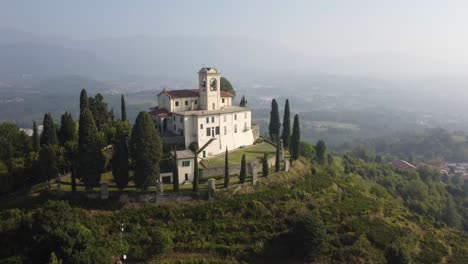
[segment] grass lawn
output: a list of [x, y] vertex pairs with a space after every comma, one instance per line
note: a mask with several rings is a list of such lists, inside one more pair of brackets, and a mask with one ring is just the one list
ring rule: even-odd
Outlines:
[[[229, 152], [229, 163], [234, 164], [240, 164], [242, 157], [243, 153], [246, 153], [246, 158], [247, 162], [257, 160], [255, 159], [263, 158], [264, 153], [268, 153], [269, 156], [274, 155], [276, 150], [273, 146], [267, 143], [263, 143], [244, 148], [237, 149]], [[223, 152], [222, 154], [204, 159], [202, 162], [207, 168], [224, 167], [224, 159], [225, 155]], [[289, 154], [285, 153], [285, 156]]]

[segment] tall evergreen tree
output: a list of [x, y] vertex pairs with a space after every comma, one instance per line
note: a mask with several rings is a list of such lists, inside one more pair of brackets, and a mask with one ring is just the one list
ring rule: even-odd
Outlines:
[[61, 145], [64, 145], [66, 142], [74, 140], [76, 134], [75, 125], [73, 118], [69, 112], [65, 112], [61, 117], [61, 124], [59, 132], [59, 140]]
[[225, 167], [224, 184], [224, 188], [227, 188], [229, 185], [229, 179], [230, 181], [229, 172], [229, 161], [228, 150], [226, 147], [225, 156]]
[[174, 166], [173, 171], [173, 188], [174, 192], [178, 192], [179, 190], [179, 178], [178, 169], [177, 154], [176, 145], [174, 145], [173, 152], [174, 150], [173, 162]]
[[246, 165], [246, 159], [245, 152], [242, 157], [241, 164], [240, 172], [239, 175], [239, 179], [240, 183], [244, 183], [245, 182], [247, 170]]
[[52, 117], [50, 113], [46, 113], [44, 116], [43, 123], [43, 130], [40, 139], [40, 144], [41, 146], [50, 145], [55, 145], [59, 142], [58, 141], [56, 133], [56, 130]]
[[122, 121], [126, 121], [127, 120], [126, 111], [126, 107], [124, 95], [122, 93], [121, 98], [121, 119]]
[[155, 128], [153, 121], [147, 112], [142, 111], [139, 114], [133, 127], [131, 139], [131, 154], [135, 164], [135, 168], [134, 172], [136, 185], [142, 189], [147, 189], [147, 187], [154, 184], [159, 176], [159, 164], [162, 154], [162, 147], [161, 140]]
[[112, 168], [112, 173], [117, 186], [121, 191], [127, 186], [129, 179], [129, 153], [127, 143], [127, 138], [124, 131], [123, 131], [121, 126], [117, 126], [116, 138], [114, 141], [113, 147]]
[[247, 101], [244, 95], [243, 94], [239, 105], [241, 107], [246, 107], [247, 103]]
[[221, 91], [225, 91], [233, 95], [234, 96], [236, 95], [236, 91], [235, 91], [233, 86], [232, 85], [229, 80], [224, 77], [221, 77], [220, 84]]
[[84, 109], [89, 108], [89, 103], [87, 93], [85, 89], [82, 89], [80, 95], [80, 113], [84, 111]]
[[105, 160], [98, 143], [98, 133], [91, 111], [86, 108], [80, 113], [79, 126], [78, 157], [78, 162], [77, 171], [78, 175], [84, 182], [87, 189], [90, 190], [100, 183], [100, 176], [103, 169]]
[[279, 135], [281, 125], [280, 122], [278, 106], [276, 99], [273, 99], [271, 105], [270, 119], [269, 128], [269, 135], [272, 140], [276, 141], [276, 138], [280, 136], [280, 133]]
[[34, 120], [33, 125], [33, 130], [32, 143], [33, 151], [37, 153], [38, 153], [40, 148], [40, 144], [38, 130], [36, 122]]
[[323, 140], [319, 140], [317, 143], [316, 148], [315, 146], [316, 152], [316, 159], [319, 164], [324, 164], [326, 157], [326, 146], [324, 141]]
[[297, 160], [298, 156], [299, 158], [300, 148], [300, 129], [299, 118], [297, 114], [294, 116], [293, 127], [290, 143], [291, 155], [292, 160]]
[[97, 128], [102, 131], [103, 130], [105, 126], [109, 126], [111, 123], [111, 113], [109, 112], [107, 103], [104, 102], [104, 100], [103, 96], [99, 93], [97, 94], [96, 94], [94, 98], [90, 97], [89, 100], [89, 107], [93, 115]]
[[194, 172], [193, 187], [193, 191], [194, 193], [198, 193], [199, 191], [199, 176], [198, 159], [197, 150], [195, 151], [194, 164]]
[[283, 145], [285, 149], [289, 149], [290, 143], [291, 134], [290, 115], [289, 101], [290, 100], [286, 99], [285, 104], [283, 119], [283, 122], [282, 127], [283, 125], [282, 133], [281, 137], [283, 141]]
[[48, 145], [44, 145], [40, 150], [39, 155], [39, 165], [41, 177], [48, 182], [52, 179], [55, 179], [58, 175], [59, 172], [57, 166], [57, 159], [53, 146]]
[[264, 157], [262, 161], [262, 174], [264, 177], [268, 176], [269, 172], [268, 157], [266, 153], [265, 152]]
[[278, 137], [277, 139], [276, 151], [275, 156], [275, 172], [279, 172], [280, 170], [280, 140]]

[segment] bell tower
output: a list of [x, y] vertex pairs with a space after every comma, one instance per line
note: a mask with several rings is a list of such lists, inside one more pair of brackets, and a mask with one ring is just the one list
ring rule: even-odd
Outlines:
[[202, 67], [198, 73], [199, 75], [199, 99], [200, 103], [199, 106], [201, 110], [219, 110], [220, 100], [220, 85], [221, 77], [220, 73], [217, 69], [208, 67]]

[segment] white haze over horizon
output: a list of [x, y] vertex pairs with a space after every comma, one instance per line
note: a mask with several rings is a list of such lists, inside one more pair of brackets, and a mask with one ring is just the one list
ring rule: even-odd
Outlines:
[[[468, 77], [468, 1], [405, 0], [341, 0], [317, 1], [313, 0], [271, 1], [262, 0], [216, 1], [211, 0], [199, 1], [152, 1], [148, 0], [132, 1], [94, 1], [90, 0], [74, 1], [48, 0], [38, 1], [16, 0], [0, 2], [0, 28], [29, 32], [34, 34], [87, 42], [108, 39], [150, 39], [169, 38], [181, 36], [186, 37], [206, 38], [206, 42], [213, 41], [213, 36], [257, 40], [261, 43], [273, 43], [287, 56], [297, 56], [308, 62], [314, 62], [312, 67], [306, 63], [304, 72], [312, 71], [316, 72], [390, 78], [410, 79], [423, 77], [446, 76]], [[221, 47], [229, 52], [229, 45]], [[290, 68], [294, 63], [288, 62], [286, 66]]]

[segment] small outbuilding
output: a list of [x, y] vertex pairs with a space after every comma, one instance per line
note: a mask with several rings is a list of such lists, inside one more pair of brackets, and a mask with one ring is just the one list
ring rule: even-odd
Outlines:
[[[193, 181], [194, 173], [194, 162], [195, 154], [190, 150], [178, 150], [177, 152], [176, 150], [177, 158], [176, 163], [174, 167], [173, 168], [178, 170], [179, 183], [181, 184], [185, 182], [191, 182]], [[174, 159], [174, 151], [171, 151], [171, 155]]]

